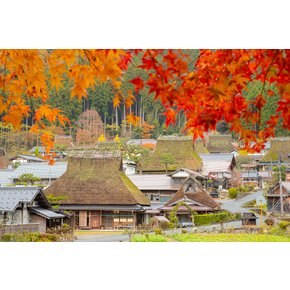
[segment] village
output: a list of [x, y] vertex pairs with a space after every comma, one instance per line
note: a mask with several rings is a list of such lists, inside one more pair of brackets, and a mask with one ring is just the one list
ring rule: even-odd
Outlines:
[[94, 144], [82, 146], [75, 144], [71, 135], [55, 135], [56, 148], [52, 152], [55, 163], [51, 166], [45, 158], [47, 153], [44, 147], [35, 146], [28, 151], [12, 156], [3, 149], [0, 150], [0, 236], [3, 241], [17, 241], [17, 236], [33, 234], [42, 240], [87, 242], [92, 241], [182, 241], [182, 235], [194, 239], [194, 235], [200, 233], [207, 234], [230, 233], [238, 238], [239, 234], [244, 233], [255, 235], [264, 234], [271, 240], [276, 234], [287, 236], [290, 219], [290, 137], [278, 137], [270, 139], [260, 153], [251, 154], [243, 152], [243, 145], [234, 140], [232, 136], [211, 132], [203, 139], [193, 140], [192, 136], [163, 135], [155, 139], [121, 139], [117, 137], [109, 141], [102, 137]]

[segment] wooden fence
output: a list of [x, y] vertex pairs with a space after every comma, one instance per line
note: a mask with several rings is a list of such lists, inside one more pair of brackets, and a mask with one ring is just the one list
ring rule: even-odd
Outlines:
[[33, 223], [29, 224], [25, 224], [13, 225], [2, 225], [0, 228], [0, 236], [6, 234], [20, 233], [35, 232], [39, 232], [39, 224]]

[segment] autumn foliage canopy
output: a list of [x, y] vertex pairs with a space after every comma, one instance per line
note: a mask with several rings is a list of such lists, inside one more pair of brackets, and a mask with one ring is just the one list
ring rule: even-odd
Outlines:
[[[230, 130], [239, 134], [248, 149], [259, 151], [267, 139], [275, 135], [275, 127], [279, 119], [283, 122], [283, 128], [290, 128], [290, 114], [289, 110], [290, 100], [289, 68], [290, 64], [290, 50], [200, 50], [197, 58], [191, 61], [185, 50], [87, 50], [83, 49], [75, 50], [2, 50], [0, 52], [0, 116], [3, 122], [12, 125], [15, 130], [19, 129], [23, 120], [30, 112], [29, 100], [34, 98], [40, 100], [40, 104], [35, 111], [32, 132], [42, 132], [41, 142], [49, 149], [53, 146], [52, 137], [49, 133], [41, 131], [50, 123], [57, 123], [64, 126], [69, 121], [59, 108], [54, 108], [48, 105], [49, 93], [51, 86], [57, 90], [62, 87], [65, 76], [73, 83], [70, 97], [81, 99], [86, 97], [88, 88], [92, 88], [96, 82], [103, 82], [110, 81], [115, 88], [116, 94], [114, 101], [115, 107], [124, 99], [119, 89], [122, 82], [122, 76], [131, 61], [134, 54], [142, 53], [142, 61], [140, 68], [147, 70], [149, 78], [145, 80], [140, 77], [131, 80], [136, 92], [128, 92], [126, 99], [127, 110], [134, 102], [136, 94], [146, 86], [149, 90], [149, 94], [153, 93], [166, 109], [166, 116], [167, 124], [174, 123], [177, 112], [183, 111], [186, 117], [186, 128], [195, 138], [202, 137], [204, 132], [215, 129], [218, 122], [223, 120], [230, 124]], [[278, 110], [271, 116], [263, 130], [259, 130], [261, 111], [266, 104], [265, 93], [270, 97], [274, 95], [274, 90], [266, 90], [268, 83], [275, 86], [275, 94], [279, 94]], [[243, 97], [243, 93], [249, 90], [249, 84], [257, 80], [264, 84], [253, 100], [249, 100]], [[127, 113], [128, 122], [134, 124], [138, 122], [138, 117], [133, 114]], [[242, 119], [257, 126], [253, 129], [243, 128]], [[256, 144], [250, 149], [252, 140]]]

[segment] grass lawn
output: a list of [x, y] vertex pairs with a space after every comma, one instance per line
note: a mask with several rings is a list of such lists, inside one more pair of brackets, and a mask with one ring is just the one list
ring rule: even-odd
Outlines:
[[169, 236], [155, 235], [134, 235], [131, 241], [134, 242], [290, 242], [290, 236], [284, 236], [261, 234], [233, 234], [222, 233], [218, 234], [174, 234]]

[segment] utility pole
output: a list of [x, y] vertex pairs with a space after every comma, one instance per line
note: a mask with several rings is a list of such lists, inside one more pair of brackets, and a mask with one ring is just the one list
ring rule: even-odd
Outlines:
[[284, 216], [284, 206], [283, 201], [282, 188], [282, 184], [281, 169], [281, 156], [279, 153], [279, 178], [280, 194], [280, 199], [281, 211], [281, 215]]

